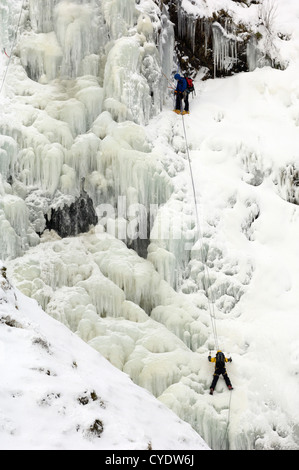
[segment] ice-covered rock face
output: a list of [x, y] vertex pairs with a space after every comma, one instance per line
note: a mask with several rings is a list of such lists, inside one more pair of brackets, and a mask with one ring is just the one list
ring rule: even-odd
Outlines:
[[[290, 396], [281, 389], [284, 377], [293, 387], [298, 369], [297, 339], [288, 328], [282, 333], [283, 343], [289, 345], [283, 358], [293, 357], [290, 369], [284, 376], [285, 362], [275, 350], [273, 355], [280, 365], [274, 382], [266, 358], [273, 353], [272, 338], [280, 327], [272, 304], [295, 288], [287, 274], [280, 283], [271, 272], [271, 286], [279, 286], [267, 297], [261, 291], [269, 290], [267, 264], [257, 267], [251, 249], [272, 239], [272, 227], [295, 220], [298, 215], [291, 205], [285, 210], [283, 198], [277, 197], [285, 216], [277, 220], [271, 207], [277, 194], [289, 200], [296, 180], [296, 168], [292, 160], [297, 153], [298, 97], [293, 72], [265, 71], [208, 84], [210, 92], [200, 97], [200, 107], [187, 131], [194, 164], [203, 163], [206, 170], [197, 167], [198, 189], [204, 197], [198, 210], [203, 210], [202, 247], [199, 240], [187, 167], [186, 143], [180, 118], [166, 111], [148, 126], [143, 126], [162, 106], [161, 71], [171, 71], [173, 35], [165, 10], [162, 15], [152, 0], [138, 2], [118, 0], [97, 1], [47, 1], [50, 11], [43, 11], [32, 0], [21, 24], [18, 57], [12, 59], [1, 98], [0, 204], [1, 256], [7, 260], [8, 273], [21, 291], [37, 300], [49, 314], [60, 320], [87, 342], [194, 426], [214, 448], [276, 448], [298, 445], [297, 429], [293, 430], [293, 405], [299, 398], [291, 392], [292, 405], [283, 405], [280, 396]], [[221, 322], [220, 333], [234, 357], [232, 376], [239, 388], [228, 433], [229, 400], [226, 393], [220, 393], [216, 401], [207, 397], [212, 371], [206, 355], [215, 345], [210, 326], [209, 308], [211, 300]], [[92, 200], [100, 223], [86, 235], [62, 240], [46, 230], [41, 241], [35, 233], [43, 233], [47, 219], [50, 227], [55, 225], [56, 213], [61, 220], [74, 207], [79, 208], [86, 192]], [[236, 58], [235, 41], [216, 25], [214, 29], [216, 66], [222, 68]], [[273, 126], [279, 130], [282, 115], [287, 118], [287, 131], [281, 141], [263, 138]], [[126, 245], [136, 247], [136, 234], [147, 241], [149, 233], [148, 260], [142, 259]], [[6, 3], [2, 9], [5, 20], [18, 17], [21, 2]], [[255, 127], [259, 106], [267, 111], [265, 124]], [[288, 271], [274, 249], [274, 262], [283, 274]], [[263, 183], [270, 188], [266, 201], [258, 191]], [[13, 35], [1, 31], [1, 40], [5, 45]], [[240, 117], [245, 109], [248, 126], [242, 127]], [[1, 61], [4, 70], [9, 59], [3, 55]], [[187, 29], [191, 39], [195, 29], [188, 24]], [[271, 320], [263, 324], [265, 309]], [[296, 232], [287, 240], [295, 245]], [[258, 230], [268, 224], [269, 234]], [[224, 174], [226, 186], [220, 191]], [[288, 253], [287, 262], [296, 263]], [[226, 83], [225, 94], [218, 92]], [[265, 343], [264, 331], [270, 332]], [[143, 244], [136, 249], [145, 252]]]
[[[208, 447], [196, 432], [145, 390], [135, 385], [129, 377], [115, 368], [96, 351], [61, 324], [42, 311], [35, 301], [23, 295], [10, 284], [5, 267], [0, 263], [0, 339], [2, 372], [5, 379], [1, 409], [1, 449], [96, 450], [118, 449], [129, 448], [133, 450], [166, 448], [176, 450], [197, 449], [204, 450]], [[131, 310], [130, 320], [142, 322], [142, 316], [139, 311]], [[181, 346], [168, 339], [165, 343], [165, 350]], [[152, 336], [160, 332], [156, 325], [152, 325]], [[155, 343], [149, 335], [148, 348]]]
[[[152, 154], [141, 126], [161, 110], [166, 84], [162, 74], [162, 69], [168, 73], [172, 66], [173, 28], [166, 15], [152, 1], [135, 4], [135, 0], [73, 1], [47, 0], [43, 8], [35, 0], [30, 0], [22, 11], [22, 2], [4, 2], [1, 7], [1, 48], [5, 47], [12, 58], [1, 54], [2, 86], [0, 128], [0, 164], [2, 179], [2, 193], [14, 196], [25, 202], [29, 216], [20, 236], [4, 208], [4, 201], [0, 207], [1, 221], [10, 233], [10, 242], [2, 240], [1, 258], [18, 256], [39, 241], [34, 232], [41, 234], [53, 213], [63, 209], [65, 213], [84, 199], [84, 192], [88, 193], [96, 211], [99, 204], [109, 204], [117, 210], [119, 195], [127, 197], [129, 202], [149, 206], [149, 194], [156, 193], [155, 203], [161, 204], [169, 195], [170, 184], [156, 156]], [[22, 204], [14, 205], [14, 220], [24, 218], [24, 211], [16, 215]], [[13, 31], [9, 25], [19, 23], [19, 29]], [[89, 226], [95, 218], [91, 216]]]
[[169, 8], [171, 20], [175, 23], [176, 42], [176, 49], [181, 66], [184, 70], [188, 69], [191, 73], [201, 69], [206, 77], [226, 76], [245, 71], [252, 71], [258, 67], [271, 66], [284, 69], [288, 63], [288, 59], [281, 54], [281, 50], [284, 46], [284, 42], [289, 40], [289, 35], [284, 33], [285, 26], [279, 21], [280, 13], [277, 8], [278, 2], [270, 0], [259, 2], [247, 0], [240, 2], [233, 0], [218, 1], [192, 0], [166, 0]]
[[105, 46], [108, 42], [108, 31], [104, 23], [105, 19], [96, 1], [70, 1], [48, 0], [42, 9], [35, 0], [30, 0], [29, 5], [28, 19], [30, 25], [20, 45], [20, 56], [22, 64], [28, 72], [28, 76], [35, 80], [52, 80], [59, 77], [74, 78], [80, 75], [91, 74], [96, 76], [99, 72], [99, 60]]
[[196, 373], [198, 366], [198, 355], [194, 352], [207, 340], [207, 329], [203, 322], [207, 317], [206, 312], [198, 309], [184, 297], [174, 291], [158, 274], [151, 263], [138, 257], [135, 252], [127, 250], [125, 244], [104, 234], [97, 233], [63, 240], [54, 240], [46, 242], [35, 251], [31, 251], [9, 264], [8, 275], [13, 277], [19, 288], [23, 293], [37, 300], [46, 312], [66, 325], [118, 367], [128, 373], [135, 382], [146, 388], [157, 397], [169, 386], [179, 380], [181, 376]]

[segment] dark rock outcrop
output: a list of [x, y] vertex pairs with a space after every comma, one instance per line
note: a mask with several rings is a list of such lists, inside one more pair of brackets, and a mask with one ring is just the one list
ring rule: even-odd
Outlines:
[[81, 233], [89, 232], [91, 226], [97, 224], [98, 220], [93, 203], [92, 199], [88, 196], [86, 192], [82, 192], [80, 196], [74, 202], [69, 205], [65, 205], [61, 208], [55, 209], [51, 208], [51, 217], [46, 216], [46, 228], [50, 230], [55, 230], [61, 238], [71, 236], [75, 236]]

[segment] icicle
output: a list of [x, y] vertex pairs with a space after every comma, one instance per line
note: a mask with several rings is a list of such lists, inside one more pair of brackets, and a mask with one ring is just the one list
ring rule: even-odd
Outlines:
[[0, 202], [0, 231], [1, 235], [0, 240], [0, 255], [2, 259], [11, 259], [16, 256], [20, 256], [31, 246], [37, 244], [37, 236], [33, 232], [29, 224], [29, 220], [28, 209], [24, 201], [19, 197], [9, 194], [4, 193], [1, 197]]
[[183, 8], [178, 8], [178, 32], [179, 38], [186, 40], [186, 39], [189, 41], [192, 52], [196, 51], [195, 50], [195, 34], [196, 30], [197, 18], [185, 12]]
[[215, 77], [218, 71], [226, 71], [231, 70], [233, 66], [238, 60], [237, 53], [237, 46], [238, 38], [234, 34], [228, 33], [226, 31], [218, 22], [214, 22], [212, 26], [213, 38], [214, 69], [214, 75]]
[[14, 167], [16, 162], [17, 152], [17, 145], [15, 141], [11, 137], [5, 136], [0, 136], [0, 173], [2, 177], [6, 179], [14, 173]]
[[[175, 39], [174, 34], [174, 29], [173, 24], [169, 21], [168, 12], [164, 6], [163, 13], [161, 19], [161, 23], [162, 29], [161, 34], [159, 40], [159, 50], [161, 61], [162, 67], [162, 71], [165, 77], [171, 77], [173, 66], [173, 55]], [[167, 89], [168, 83], [166, 79], [164, 86], [164, 96]]]
[[8, 31], [8, 27], [10, 20], [10, 14], [9, 7], [7, 3], [7, 0], [2, 0], [0, 6], [0, 26], [1, 24], [0, 31], [0, 51], [1, 51], [3, 47], [7, 47], [9, 43]]
[[29, 12], [31, 20], [31, 25], [33, 30], [37, 33], [47, 33], [53, 30], [54, 21], [54, 15], [53, 17], [54, 10], [59, 0], [43, 0], [42, 9], [40, 3], [35, 0], [29, 0]]
[[134, 21], [136, 13], [135, 4], [135, 0], [103, 0], [102, 3], [103, 14], [108, 26], [111, 39], [117, 39], [122, 36], [126, 34], [127, 30], [133, 26]]

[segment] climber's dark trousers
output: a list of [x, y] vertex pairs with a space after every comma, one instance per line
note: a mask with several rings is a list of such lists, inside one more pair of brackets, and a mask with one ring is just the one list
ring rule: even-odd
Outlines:
[[224, 379], [227, 386], [227, 387], [231, 386], [231, 383], [226, 371], [226, 367], [216, 368], [213, 376], [213, 380], [210, 387], [211, 388], [214, 390], [218, 381], [220, 375], [222, 374]]
[[188, 93], [185, 92], [183, 93], [178, 92], [176, 95], [176, 109], [181, 111], [182, 109], [182, 100], [184, 100], [185, 107], [184, 110], [188, 112], [189, 110], [189, 97]]

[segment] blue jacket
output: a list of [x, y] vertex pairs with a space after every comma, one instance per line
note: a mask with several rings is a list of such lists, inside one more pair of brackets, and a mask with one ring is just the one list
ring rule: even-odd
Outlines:
[[178, 81], [176, 91], [179, 92], [184, 92], [187, 88], [187, 82], [185, 78], [181, 76], [178, 73], [174, 75], [174, 79], [176, 79]]

